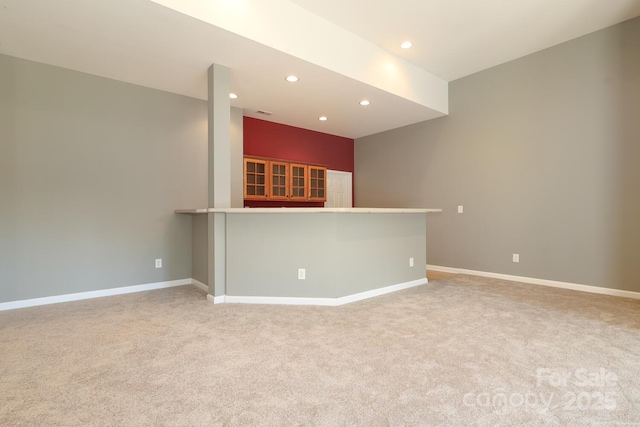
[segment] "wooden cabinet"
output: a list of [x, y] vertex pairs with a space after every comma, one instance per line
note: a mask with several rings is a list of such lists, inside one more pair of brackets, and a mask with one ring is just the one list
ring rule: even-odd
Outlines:
[[291, 177], [290, 186], [290, 200], [297, 201], [306, 201], [308, 198], [308, 193], [307, 189], [308, 183], [307, 174], [308, 166], [301, 164], [290, 164]]
[[326, 198], [326, 167], [299, 163], [288, 162], [280, 160], [269, 159], [244, 158], [244, 199], [249, 200], [258, 200], [310, 202], [324, 202]]
[[326, 201], [326, 167], [311, 166], [311, 164], [308, 168], [309, 174], [309, 201]]
[[244, 199], [263, 200], [268, 199], [268, 180], [267, 169], [269, 162], [265, 160], [244, 158]]
[[269, 172], [270, 170], [269, 179], [270, 185], [269, 200], [289, 200], [289, 178], [290, 174], [288, 165], [286, 162], [270, 161]]

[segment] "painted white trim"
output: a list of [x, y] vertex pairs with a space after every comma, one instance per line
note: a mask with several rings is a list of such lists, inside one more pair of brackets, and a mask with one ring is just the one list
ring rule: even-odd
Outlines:
[[219, 296], [215, 297], [213, 295], [209, 294], [207, 296], [207, 300], [212, 303], [214, 304], [218, 304], [225, 303], [227, 297], [224, 295]]
[[0, 303], [0, 311], [1, 311], [52, 304], [75, 301], [95, 298], [125, 294], [140, 292], [158, 289], [167, 288], [192, 284], [192, 279], [179, 279], [181, 280], [168, 281], [137, 285], [76, 293], [22, 300]]
[[259, 304], [292, 305], [310, 305], [331, 306], [335, 306], [335, 298], [315, 298], [293, 297], [279, 297], [257, 296], [226, 296], [225, 303]]
[[[429, 270], [448, 273], [455, 274], [463, 274], [460, 269], [449, 267], [430, 265], [428, 263], [426, 267], [428, 271]], [[470, 274], [473, 275], [477, 275], [475, 274]]]
[[478, 271], [431, 265], [427, 265], [427, 270], [458, 274], [462, 274], [493, 278], [524, 283], [552, 287], [599, 294], [636, 299], [640, 299], [640, 292], [629, 291], [588, 285], [576, 284], [572, 283], [518, 276], [487, 272]]
[[389, 286], [342, 297], [336, 298], [315, 298], [293, 297], [244, 296], [224, 296], [224, 303], [264, 304], [295, 305], [332, 306], [338, 306], [382, 295], [410, 288], [428, 283], [428, 279], [425, 278]]
[[200, 289], [206, 292], [209, 290], [207, 285], [195, 279], [191, 279], [191, 284]]
[[341, 305], [358, 301], [406, 289], [422, 285], [428, 283], [427, 277], [411, 281], [363, 292], [338, 298], [337, 297], [338, 304], [335, 305]]

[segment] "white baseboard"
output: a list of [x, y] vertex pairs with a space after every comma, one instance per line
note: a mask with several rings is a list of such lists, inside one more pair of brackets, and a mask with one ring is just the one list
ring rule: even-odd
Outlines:
[[212, 303], [215, 304], [225, 303], [227, 297], [224, 295], [219, 296], [215, 297], [210, 294], [207, 295], [207, 300]]
[[398, 284], [363, 292], [338, 298], [337, 299], [337, 305], [341, 305], [350, 303], [398, 291], [422, 285], [428, 283], [427, 277], [415, 280]]
[[205, 284], [195, 279], [191, 279], [191, 284], [200, 289], [206, 292], [208, 292], [208, 286]]
[[95, 298], [125, 294], [133, 293], [152, 290], [192, 284], [192, 278], [170, 281], [160, 282], [130, 286], [93, 291], [82, 292], [62, 295], [45, 297], [0, 303], [0, 311], [1, 311], [52, 304], [75, 301]]
[[[359, 293], [338, 298], [307, 298], [285, 297], [258, 297], [228, 296], [224, 295], [215, 297], [209, 294], [206, 299], [214, 304], [227, 303], [270, 304], [301, 305], [337, 306], [409, 288], [427, 283], [427, 279], [425, 278]], [[192, 285], [204, 291], [208, 292], [208, 286], [198, 280], [189, 278], [171, 281], [161, 282], [84, 292], [0, 303], [0, 311], [1, 311], [82, 300], [110, 296], [126, 294], [186, 285]]]
[[335, 306], [335, 298], [314, 298], [292, 297], [277, 297], [255, 296], [225, 296], [224, 303], [260, 304], [283, 305], [310, 305], [331, 306]]
[[[416, 280], [402, 283], [338, 298], [315, 298], [293, 297], [277, 297], [255, 296], [224, 296], [215, 298], [222, 298], [224, 303], [264, 304], [296, 305], [333, 306], [338, 306], [370, 298], [410, 288], [428, 283], [428, 279], [424, 278]], [[208, 295], [209, 300], [213, 299], [212, 295]]]
[[576, 284], [572, 283], [518, 276], [487, 272], [431, 265], [427, 265], [427, 270], [458, 274], [462, 274], [493, 278], [524, 283], [552, 287], [606, 295], [622, 297], [636, 299], [640, 299], [640, 292], [629, 291], [588, 285]]

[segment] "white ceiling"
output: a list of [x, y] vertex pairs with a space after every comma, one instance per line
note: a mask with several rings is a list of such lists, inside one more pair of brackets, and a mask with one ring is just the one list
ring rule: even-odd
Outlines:
[[[231, 68], [232, 89], [241, 96], [230, 104], [244, 109], [245, 115], [328, 133], [355, 138], [447, 114], [446, 82], [640, 15], [640, 0], [403, 0], [385, 1], [357, 0], [125, 0], [0, 0], [0, 53], [54, 65], [206, 100], [206, 69], [214, 62]], [[400, 50], [398, 44], [408, 38], [415, 44], [411, 50]], [[301, 78], [297, 84], [287, 83], [283, 78], [293, 72]], [[259, 109], [274, 113], [267, 118], [254, 113]], [[357, 104], [364, 97], [372, 102], [367, 108]], [[325, 123], [316, 120], [321, 114], [330, 117]]]
[[[449, 81], [492, 67], [630, 19], [640, 15], [640, 0], [405, 0], [383, 1], [359, 0], [290, 0], [295, 3], [392, 53], [402, 57], [435, 75]], [[410, 50], [400, 49], [399, 44], [406, 39], [413, 41], [414, 45]]]

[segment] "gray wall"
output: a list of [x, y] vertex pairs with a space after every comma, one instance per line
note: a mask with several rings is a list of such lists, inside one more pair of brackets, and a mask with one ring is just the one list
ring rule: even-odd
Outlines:
[[[425, 278], [425, 252], [426, 214], [387, 214], [285, 213], [270, 214], [260, 213], [227, 214], [227, 281], [226, 296], [255, 296], [333, 298], [345, 296], [383, 287]], [[306, 268], [306, 280], [298, 280], [297, 274], [298, 268]], [[415, 267], [409, 267], [409, 257], [414, 257]]]
[[[355, 140], [355, 188], [358, 206], [445, 208], [444, 213], [429, 216], [427, 237], [429, 264], [630, 290], [640, 291], [640, 190], [640, 17], [621, 24], [461, 79], [450, 83], [450, 116]], [[520, 253], [520, 264], [512, 263], [512, 253]], [[456, 214], [456, 205], [464, 205], [465, 214]]]
[[[191, 277], [191, 216], [173, 214], [175, 208], [205, 207], [207, 199], [207, 104], [203, 101], [54, 67], [0, 55], [0, 302], [187, 278]], [[154, 258], [164, 259], [164, 269], [154, 269]]]
[[210, 259], [213, 255], [209, 254], [208, 243], [208, 218], [207, 214], [201, 214], [197, 215], [187, 215], [192, 218], [192, 264], [191, 277], [205, 285], [209, 285], [208, 268]]

